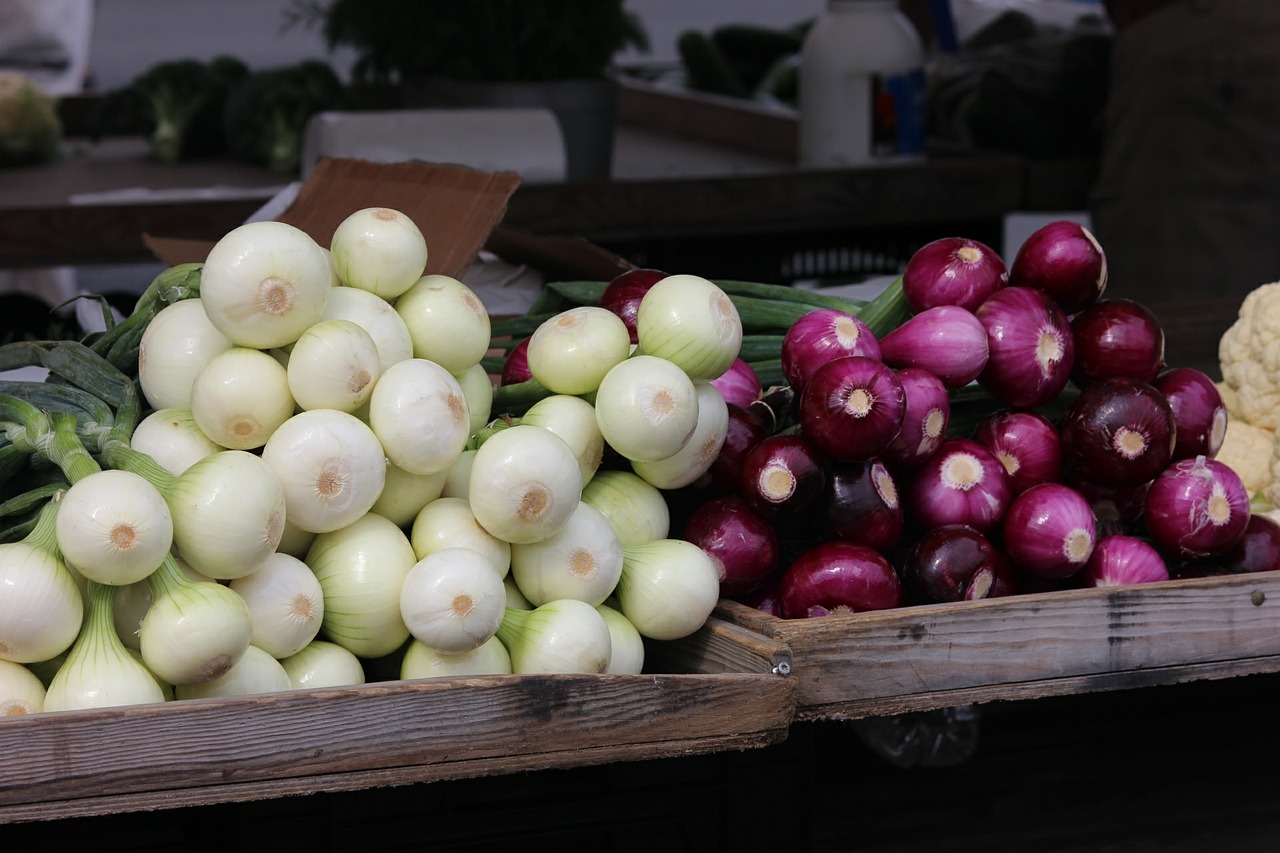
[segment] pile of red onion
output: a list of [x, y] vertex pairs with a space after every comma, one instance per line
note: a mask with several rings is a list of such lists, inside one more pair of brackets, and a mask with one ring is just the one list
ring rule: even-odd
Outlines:
[[[900, 283], [912, 317], [878, 340], [853, 314], [817, 310], [796, 322], [782, 344], [782, 359], [790, 417], [781, 421], [763, 417], [748, 395], [730, 400], [730, 434], [711, 473], [681, 495], [689, 508], [681, 536], [712, 551], [724, 565], [723, 596], [789, 619], [1088, 586], [1107, 586], [1280, 568], [1280, 524], [1250, 513], [1249, 497], [1238, 475], [1215, 458], [1225, 432], [1226, 410], [1211, 378], [1198, 370], [1165, 365], [1163, 331], [1152, 312], [1132, 300], [1106, 297], [1106, 258], [1097, 240], [1081, 224], [1063, 220], [1042, 227], [1025, 242], [1008, 269], [994, 250], [972, 239], [948, 238], [925, 245], [910, 259]], [[953, 420], [960, 398], [986, 400], [982, 417]]]

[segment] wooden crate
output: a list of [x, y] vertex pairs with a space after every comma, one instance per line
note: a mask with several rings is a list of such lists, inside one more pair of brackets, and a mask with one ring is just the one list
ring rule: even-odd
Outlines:
[[[1279, 571], [1204, 579], [1185, 579], [1134, 586], [1037, 593], [973, 602], [905, 607], [887, 611], [790, 620], [780, 619], [731, 601], [721, 601], [709, 629], [747, 628], [783, 645], [775, 662], [798, 682], [796, 720], [851, 719], [979, 703], [1033, 698], [1280, 671], [1280, 575]], [[701, 634], [667, 647], [673, 664], [704, 672], [733, 671], [735, 660]]]
[[785, 739], [794, 714], [796, 682], [772, 672], [778, 644], [750, 632], [729, 626], [702, 641], [719, 658], [736, 662], [737, 671], [714, 674], [492, 676], [381, 682], [337, 689], [310, 689], [232, 699], [199, 699], [89, 711], [69, 711], [0, 718], [0, 824], [265, 799], [320, 792], [331, 792], [762, 747]]

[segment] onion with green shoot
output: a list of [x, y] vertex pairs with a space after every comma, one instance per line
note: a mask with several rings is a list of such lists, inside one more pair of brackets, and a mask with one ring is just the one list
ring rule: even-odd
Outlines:
[[155, 410], [142, 419], [135, 428], [130, 440], [131, 446], [139, 452], [149, 456], [165, 469], [175, 475], [181, 474], [192, 464], [200, 459], [224, 449], [201, 431], [189, 409], [172, 407]]
[[589, 482], [601, 465], [604, 449], [604, 439], [597, 421], [595, 409], [591, 404], [579, 397], [562, 394], [555, 394], [536, 401], [520, 419], [520, 423], [542, 427], [561, 437], [572, 449], [578, 461], [584, 485]]
[[428, 246], [422, 233], [412, 219], [400, 211], [385, 207], [371, 207], [358, 210], [348, 215], [336, 228], [331, 238], [329, 248], [334, 270], [343, 284], [372, 293], [386, 300], [394, 300], [411, 287], [423, 273], [428, 257]]
[[657, 640], [674, 640], [690, 635], [703, 625], [714, 609], [719, 599], [721, 567], [717, 559], [695, 544], [681, 539], [663, 539], [644, 544], [623, 547], [623, 570], [616, 592], [618, 608], [644, 637]]
[[35, 528], [20, 541], [0, 544], [0, 660], [22, 664], [47, 660], [68, 651], [80, 632], [85, 614], [85, 605], [80, 586], [64, 563], [57, 546], [54, 524], [59, 502], [51, 501], [40, 510]]
[[597, 674], [607, 672], [611, 656], [611, 634], [604, 617], [593, 605], [574, 599], [552, 601], [528, 611], [508, 608], [496, 634], [510, 653], [513, 674]]
[[148, 578], [152, 588], [153, 603], [144, 617], [139, 631], [140, 651], [147, 668], [159, 678], [172, 685], [200, 683], [219, 677], [238, 661], [250, 644], [252, 624], [248, 608], [243, 599], [223, 584], [194, 581], [179, 569], [173, 557], [169, 555]]

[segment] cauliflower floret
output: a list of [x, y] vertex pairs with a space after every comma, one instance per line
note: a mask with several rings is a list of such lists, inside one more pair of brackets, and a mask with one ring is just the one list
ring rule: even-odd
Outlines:
[[1215, 457], [1216, 460], [1225, 464], [1238, 474], [1250, 496], [1269, 490], [1274, 478], [1273, 468], [1280, 465], [1280, 445], [1277, 441], [1275, 432], [1255, 426], [1237, 418], [1229, 418], [1222, 444]]
[[1251, 425], [1273, 431], [1280, 427], [1280, 282], [1273, 282], [1254, 289], [1243, 299], [1237, 319], [1223, 335], [1219, 344], [1219, 359], [1224, 384], [1234, 391], [1239, 414]]

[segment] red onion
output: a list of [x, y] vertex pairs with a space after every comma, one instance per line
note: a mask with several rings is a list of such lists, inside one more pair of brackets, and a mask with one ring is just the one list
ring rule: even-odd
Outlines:
[[743, 462], [748, 452], [769, 434], [756, 418], [744, 408], [727, 402], [728, 418], [725, 439], [718, 454], [707, 470], [710, 486], [720, 492], [737, 492], [741, 484]]
[[837, 612], [862, 612], [894, 608], [903, 603], [903, 589], [898, 575], [886, 558], [869, 547], [851, 542], [831, 541], [816, 545], [798, 556], [784, 571], [779, 582], [779, 601], [783, 618], [791, 619], [823, 616]]
[[940, 379], [930, 372], [921, 368], [902, 368], [896, 374], [904, 389], [906, 404], [902, 426], [898, 434], [883, 451], [883, 458], [895, 465], [909, 467], [921, 463], [935, 452], [946, 434], [950, 420], [951, 407], [947, 389]]
[[1098, 301], [1081, 311], [1071, 321], [1075, 349], [1073, 379], [1080, 386], [1105, 378], [1125, 377], [1151, 383], [1164, 366], [1165, 336], [1158, 319], [1148, 308], [1131, 299], [1111, 298]]
[[1068, 319], [1059, 306], [1041, 290], [1025, 287], [1007, 287], [998, 291], [978, 308], [975, 314], [985, 327], [988, 341], [988, 360], [977, 380], [993, 397], [1009, 406], [1033, 408], [1051, 400], [1062, 391], [1069, 379], [1074, 359], [1074, 342]]
[[839, 461], [863, 461], [879, 456], [899, 433], [906, 411], [905, 389], [893, 370], [879, 360], [861, 356], [847, 356], [824, 363], [814, 371], [801, 394], [798, 417], [802, 433], [826, 456]]
[[1131, 532], [1143, 516], [1147, 484], [1123, 487], [1104, 486], [1082, 479], [1074, 472], [1065, 472], [1063, 482], [1082, 494], [1089, 502], [1097, 521], [1098, 537]]
[[1060, 437], [1057, 429], [1047, 417], [1033, 410], [1006, 409], [991, 413], [980, 421], [973, 436], [975, 440], [993, 452], [1010, 474], [1014, 495], [1019, 494], [1031, 486], [1041, 483], [1059, 481], [1063, 469]]
[[880, 339], [881, 357], [886, 364], [896, 368], [916, 367], [925, 369], [936, 375], [948, 388], [962, 387], [977, 378], [986, 366], [990, 354], [986, 328], [974, 313], [966, 308], [954, 306], [938, 306], [915, 314]]
[[720, 585], [722, 595], [728, 597], [745, 594], [761, 586], [775, 572], [779, 553], [777, 536], [773, 525], [753, 510], [741, 496], [725, 495], [706, 502], [694, 509], [688, 519], [681, 538], [697, 545], [720, 561], [723, 568]]
[[727, 403], [735, 404], [745, 409], [757, 400], [762, 392], [760, 379], [751, 366], [740, 358], [735, 358], [728, 369], [716, 379], [711, 380], [711, 384], [719, 390]]
[[1058, 220], [1040, 227], [1029, 236], [1017, 252], [1009, 270], [1009, 285], [1036, 288], [1050, 295], [1067, 314], [1075, 314], [1097, 301], [1105, 290], [1107, 283], [1107, 266], [1104, 250], [1092, 233], [1077, 222]]
[[1211, 563], [1219, 573], [1239, 574], [1270, 571], [1280, 569], [1280, 524], [1267, 515], [1253, 514], [1249, 519], [1243, 536], [1237, 544], [1219, 556], [1210, 558], [1203, 562]]
[[967, 524], [983, 534], [997, 528], [1012, 498], [1011, 477], [993, 453], [977, 442], [963, 438], [949, 438], [944, 440], [936, 453], [911, 472], [906, 490], [905, 512], [912, 523], [925, 530], [949, 524]]
[[849, 356], [863, 356], [877, 360], [881, 359], [880, 345], [874, 334], [864, 322], [850, 313], [831, 308], [814, 310], [798, 318], [787, 330], [780, 348], [781, 369], [788, 384], [797, 392], [803, 391], [806, 383], [818, 367], [837, 358]]
[[531, 379], [532, 375], [528, 367], [527, 356], [529, 337], [526, 337], [510, 350], [504, 362], [500, 378], [500, 385], [511, 385]]
[[1173, 410], [1176, 426], [1173, 460], [1203, 455], [1212, 458], [1218, 453], [1226, 433], [1228, 414], [1219, 390], [1210, 377], [1201, 371], [1187, 367], [1177, 367], [1165, 371], [1155, 378], [1153, 386], [1164, 395]]
[[830, 538], [855, 542], [866, 545], [881, 553], [887, 553], [898, 541], [904, 525], [903, 512], [896, 483], [889, 469], [879, 459], [866, 462], [834, 463], [829, 470], [822, 505], [823, 529]]
[[973, 310], [995, 291], [1005, 286], [1008, 280], [1008, 273], [1003, 260], [992, 248], [978, 241], [961, 237], [948, 237], [932, 241], [919, 249], [911, 256], [904, 270], [902, 281], [903, 294], [910, 310], [917, 313], [939, 306], [953, 305]]
[[1125, 378], [1110, 378], [1088, 385], [1073, 402], [1060, 427], [1064, 459], [1082, 478], [1103, 485], [1121, 487], [1136, 486], [1149, 481], [1162, 471], [1172, 459], [1176, 426], [1171, 406], [1161, 393], [1149, 384]]
[[792, 434], [779, 434], [765, 437], [748, 452], [743, 461], [740, 492], [753, 509], [769, 518], [798, 514], [815, 505], [823, 493], [826, 478], [823, 459], [815, 446], [804, 437]]
[[1144, 512], [1146, 528], [1155, 544], [1165, 552], [1179, 557], [1193, 559], [1219, 555], [1234, 547], [1244, 535], [1251, 514], [1248, 494], [1238, 474], [1224, 463], [1203, 456], [1174, 462], [1154, 479], [1147, 491]]
[[1171, 577], [1167, 565], [1157, 549], [1142, 539], [1126, 535], [1110, 535], [1099, 540], [1081, 574], [1085, 587], [1107, 587], [1167, 580]]
[[945, 525], [926, 532], [903, 562], [903, 575], [906, 586], [914, 601], [920, 603], [954, 602], [1012, 595], [1016, 592], [1013, 570], [1006, 556], [983, 534], [966, 525]]
[[632, 344], [637, 344], [636, 317], [640, 301], [655, 282], [667, 277], [667, 273], [654, 269], [638, 268], [625, 271], [614, 277], [605, 288], [599, 300], [599, 306], [612, 312], [621, 318], [629, 331]]
[[1023, 573], [1059, 579], [1081, 571], [1091, 555], [1096, 541], [1096, 521], [1089, 502], [1077, 491], [1059, 483], [1041, 483], [1027, 489], [1013, 499], [1006, 512], [1002, 527], [1005, 552]]
[[779, 576], [774, 576], [754, 591], [732, 598], [742, 604], [778, 618], [783, 618], [779, 598]]

